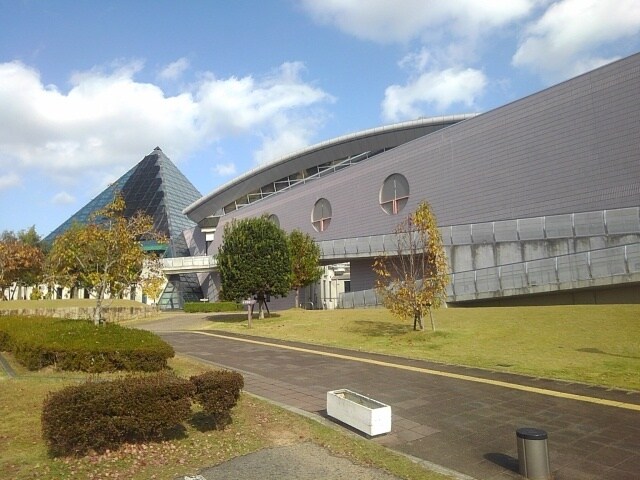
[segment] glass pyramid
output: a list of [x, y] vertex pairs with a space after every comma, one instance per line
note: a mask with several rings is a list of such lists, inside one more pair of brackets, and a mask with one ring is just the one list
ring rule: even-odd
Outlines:
[[180, 251], [168, 252], [170, 256], [183, 256], [186, 243], [182, 235], [183, 231], [194, 227], [195, 223], [182, 214], [182, 210], [202, 196], [200, 193], [164, 153], [158, 146], [151, 153], [72, 216], [47, 236], [44, 241], [51, 242], [75, 223], [86, 224], [93, 213], [103, 208], [111, 202], [118, 191], [123, 195], [126, 205], [125, 217], [131, 216], [139, 210], [153, 218], [155, 230], [170, 239], [172, 247]]

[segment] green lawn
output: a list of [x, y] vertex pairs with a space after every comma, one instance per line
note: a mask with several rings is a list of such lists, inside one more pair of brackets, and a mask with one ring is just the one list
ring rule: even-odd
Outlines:
[[[136, 445], [127, 445], [116, 451], [76, 458], [50, 458], [41, 435], [40, 415], [43, 400], [48, 392], [85, 379], [87, 375], [59, 372], [50, 368], [37, 372], [28, 372], [12, 361], [12, 366], [20, 375], [16, 378], [3, 378], [0, 382], [0, 477], [13, 480], [34, 479], [44, 480], [117, 478], [131, 480], [165, 479], [169, 480], [194, 475], [201, 469], [268, 447], [310, 441], [325, 447], [334, 454], [348, 458], [357, 463], [379, 467], [405, 479], [446, 480], [444, 476], [426, 470], [406, 458], [372, 442], [343, 433], [337, 429], [325, 426], [247, 395], [242, 395], [238, 404], [232, 411], [233, 423], [223, 431], [200, 431], [188, 424], [186, 437], [165, 442]], [[175, 358], [170, 363], [177, 374], [186, 377], [200, 372], [209, 367], [183, 358]], [[93, 378], [110, 378], [105, 375]]]
[[210, 315], [207, 328], [313, 343], [484, 368], [635, 390], [640, 389], [640, 305], [581, 305], [575, 306], [456, 308], [441, 309], [435, 312], [437, 331], [414, 332], [410, 321], [398, 321], [384, 309], [366, 309], [321, 311], [289, 310], [264, 320], [254, 320], [252, 330], [247, 329], [246, 313]]

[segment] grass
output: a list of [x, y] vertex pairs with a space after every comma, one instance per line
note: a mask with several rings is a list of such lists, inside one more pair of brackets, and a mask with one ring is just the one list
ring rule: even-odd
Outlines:
[[[128, 445], [116, 451], [76, 458], [52, 458], [48, 456], [45, 445], [41, 437], [40, 416], [42, 402], [48, 392], [85, 379], [86, 375], [58, 372], [50, 368], [36, 372], [28, 372], [7, 355], [19, 377], [1, 379], [0, 400], [0, 478], [16, 480], [37, 478], [41, 480], [76, 479], [172, 479], [196, 474], [201, 469], [268, 447], [310, 441], [325, 447], [334, 454], [348, 458], [358, 463], [382, 468], [401, 478], [432, 480], [442, 480], [446, 477], [426, 470], [402, 456], [371, 442], [346, 434], [247, 395], [242, 395], [238, 405], [232, 411], [233, 423], [222, 431], [199, 431], [196, 426], [187, 426], [187, 436], [176, 440], [136, 445]], [[189, 359], [178, 357], [171, 361], [171, 366], [178, 375], [187, 376], [202, 372], [207, 368]]]
[[207, 328], [346, 348], [531, 375], [640, 391], [640, 305], [578, 305], [574, 306], [456, 308], [442, 309], [435, 312], [437, 331], [413, 332], [411, 321], [401, 321], [392, 317], [386, 309], [366, 309], [322, 311], [290, 310], [264, 320], [254, 320], [252, 330], [247, 329], [246, 313], [209, 315]]

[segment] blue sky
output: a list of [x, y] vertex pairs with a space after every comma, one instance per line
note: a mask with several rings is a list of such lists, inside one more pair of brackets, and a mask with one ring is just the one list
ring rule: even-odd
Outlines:
[[634, 0], [381, 0], [88, 1], [0, 0], [0, 230], [22, 230], [34, 225], [43, 237], [159, 145], [203, 195], [248, 170], [332, 137], [415, 118], [490, 110], [596, 67], [640, 51], [640, 2]]

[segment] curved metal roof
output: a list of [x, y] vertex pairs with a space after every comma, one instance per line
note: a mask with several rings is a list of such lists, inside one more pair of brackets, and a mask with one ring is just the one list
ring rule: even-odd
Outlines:
[[372, 152], [392, 148], [472, 117], [478, 114], [460, 114], [426, 118], [369, 129], [331, 139], [306, 148], [275, 161], [248, 171], [199, 199], [184, 209], [183, 213], [196, 222], [200, 222], [206, 218], [215, 214], [227, 205], [240, 197], [295, 173], [338, 159], [345, 158], [367, 152]]

